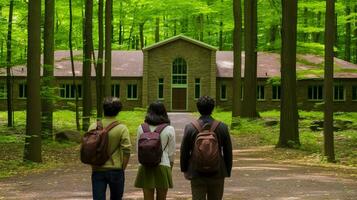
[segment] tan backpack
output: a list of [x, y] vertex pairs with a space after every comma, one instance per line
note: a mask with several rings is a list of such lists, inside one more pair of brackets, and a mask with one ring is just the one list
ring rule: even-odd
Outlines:
[[[199, 121], [192, 122], [193, 126], [197, 129], [198, 133], [195, 139], [194, 145], [192, 153], [191, 160], [192, 166], [195, 171], [203, 173], [209, 173], [216, 172], [220, 169], [221, 155], [221, 150], [218, 138], [216, 133], [214, 132], [220, 123], [220, 122], [215, 120], [211, 124], [209, 129], [204, 128], [200, 125]], [[204, 127], [206, 127], [206, 123], [205, 125]]]

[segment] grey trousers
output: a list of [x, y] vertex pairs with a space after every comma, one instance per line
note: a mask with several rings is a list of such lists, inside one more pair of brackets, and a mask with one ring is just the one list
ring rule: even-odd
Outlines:
[[192, 200], [220, 200], [223, 198], [224, 186], [224, 178], [220, 178], [218, 179], [214, 178], [200, 177], [201, 178], [196, 178], [191, 180]]

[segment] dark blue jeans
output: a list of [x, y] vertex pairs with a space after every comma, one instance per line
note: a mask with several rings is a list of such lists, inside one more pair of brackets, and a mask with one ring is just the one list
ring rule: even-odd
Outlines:
[[106, 198], [106, 191], [107, 185], [109, 185], [110, 193], [110, 199], [113, 200], [121, 200], [123, 195], [125, 178], [123, 170], [111, 170], [107, 171], [93, 171], [92, 174], [92, 185], [93, 199], [96, 200], [105, 200]]

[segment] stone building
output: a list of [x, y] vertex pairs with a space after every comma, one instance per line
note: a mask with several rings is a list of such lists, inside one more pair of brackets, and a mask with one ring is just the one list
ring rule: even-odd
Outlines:
[[[203, 95], [209, 95], [216, 98], [218, 108], [231, 109], [232, 99], [233, 51], [218, 51], [215, 47], [187, 37], [179, 35], [147, 47], [140, 51], [112, 51], [112, 95], [120, 98], [126, 111], [137, 107], [145, 107], [152, 101], [158, 100], [163, 101], [169, 111], [195, 111], [196, 100]], [[323, 58], [315, 55], [297, 55], [297, 74], [298, 78], [297, 89], [298, 104], [299, 108], [309, 110], [321, 108], [323, 100]], [[280, 103], [280, 54], [261, 52], [258, 55], [258, 67], [257, 106], [258, 110], [279, 109]], [[357, 111], [357, 65], [339, 59], [335, 59], [334, 107], [336, 111]], [[55, 79], [57, 99], [57, 108], [69, 109], [73, 107], [75, 92], [72, 82], [72, 75], [69, 51], [55, 51]], [[11, 69], [14, 77], [13, 94], [13, 99], [16, 109], [24, 109], [26, 104], [26, 67], [16, 66]], [[77, 51], [75, 55], [75, 64], [76, 80], [80, 93], [82, 93], [81, 85], [82, 61], [81, 51]], [[0, 109], [6, 110], [5, 73], [3, 69], [0, 75]], [[95, 71], [93, 66], [92, 73], [92, 90], [93, 107], [95, 107]], [[244, 53], [242, 59], [242, 71], [244, 71]]]

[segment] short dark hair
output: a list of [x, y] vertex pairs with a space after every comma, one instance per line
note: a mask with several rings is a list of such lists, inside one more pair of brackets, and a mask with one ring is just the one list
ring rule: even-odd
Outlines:
[[145, 122], [151, 125], [155, 125], [154, 126], [161, 124], [166, 123], [170, 124], [170, 120], [167, 113], [166, 109], [163, 103], [159, 101], [155, 101], [149, 105], [145, 119]]
[[105, 97], [103, 102], [103, 106], [104, 116], [107, 116], [112, 117], [117, 115], [122, 109], [122, 104], [118, 98], [114, 97]]
[[196, 104], [198, 110], [201, 115], [211, 115], [213, 110], [215, 106], [215, 102], [214, 99], [208, 96], [203, 96], [199, 98]]

